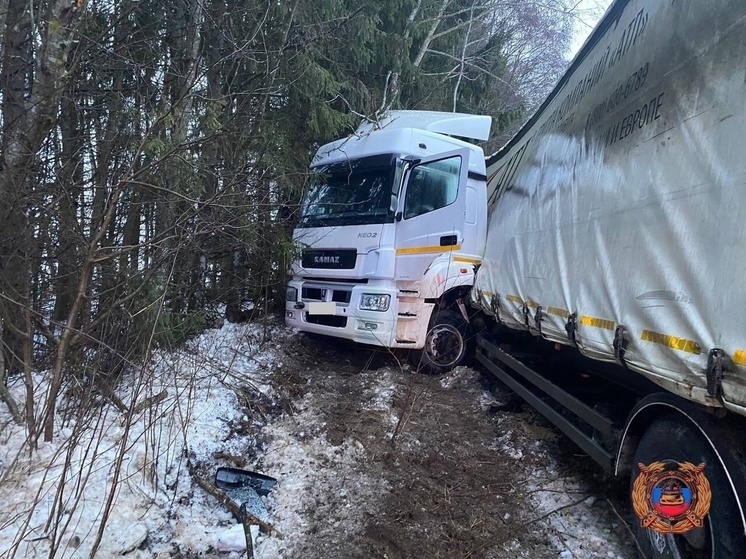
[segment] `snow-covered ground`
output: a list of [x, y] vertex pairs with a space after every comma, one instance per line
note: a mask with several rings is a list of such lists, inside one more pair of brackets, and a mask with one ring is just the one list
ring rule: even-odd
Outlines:
[[[270, 522], [283, 538], [255, 533], [254, 557], [261, 559], [370, 556], [380, 543], [369, 529], [372, 524], [382, 531], [396, 481], [407, 473], [385, 468], [406, 468], [430, 442], [418, 434], [428, 404], [454, 409], [452, 416], [437, 415], [452, 423], [464, 416], [463, 402], [471, 402], [486, 433], [495, 431], [493, 439], [472, 441], [479, 449], [516, 465], [510, 473], [520, 479], [530, 510], [519, 522], [533, 534], [529, 543], [517, 531], [483, 556], [632, 559], [621, 528], [580, 475], [560, 471], [545, 440], [558, 441], [555, 434], [543, 427], [521, 428], [521, 420], [504, 411], [492, 416], [486, 412], [495, 396], [480, 388], [474, 370], [462, 368], [419, 391], [405, 385], [414, 374], [390, 363], [372, 372], [351, 364], [323, 361], [324, 355], [294, 354], [300, 336], [276, 325], [267, 332], [261, 324], [228, 325], [207, 331], [176, 352], [158, 352], [138, 371], [132, 371], [116, 393], [135, 413], [125, 414], [103, 399], [88, 409], [76, 409], [76, 392], [68, 386], [59, 405], [54, 441], [31, 450], [25, 427], [15, 424], [3, 404], [0, 409], [0, 557], [246, 557], [243, 529], [226, 508], [194, 482], [194, 474], [210, 482], [218, 465], [261, 471], [279, 480], [266, 501]], [[37, 410], [42, 408], [46, 374], [36, 374]], [[11, 390], [20, 401], [24, 390], [20, 379], [11, 379]], [[451, 407], [449, 397], [457, 394], [464, 400]], [[511, 528], [511, 512], [499, 521]], [[406, 526], [406, 519], [396, 517], [395, 526]]]
[[[201, 552], [213, 548], [219, 535], [236, 522], [228, 512], [194, 484], [187, 467], [187, 459], [206, 477], [211, 475], [217, 456], [243, 456], [256, 446], [263, 422], [249, 419], [239, 398], [242, 391], [251, 390], [270, 399], [275, 398], [269, 375], [282, 358], [277, 349], [286, 333], [274, 330], [278, 340], [261, 344], [263, 329], [258, 325], [225, 325], [221, 330], [209, 330], [175, 353], [158, 352], [142, 371], [134, 372], [117, 392], [126, 404], [137, 394], [139, 401], [166, 391], [166, 398], [129, 418], [107, 402], [65, 422], [59, 417], [53, 443], [38, 442], [38, 450], [30, 451], [24, 426], [14, 424], [2, 406], [2, 418], [0, 499], [5, 504], [0, 511], [0, 557], [42, 557], [54, 550], [54, 557], [88, 557], [96, 547], [96, 556], [167, 557], [176, 550]], [[36, 394], [46, 394], [43, 374], [38, 374]], [[23, 397], [20, 379], [11, 387], [19, 400]], [[65, 410], [70, 404], [63, 399], [57, 409]]]

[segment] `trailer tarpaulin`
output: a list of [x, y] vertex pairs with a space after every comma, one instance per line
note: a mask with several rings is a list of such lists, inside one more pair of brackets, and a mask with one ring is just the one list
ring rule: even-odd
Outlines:
[[617, 0], [549, 98], [513, 140], [488, 161], [489, 222], [486, 255], [477, 277], [471, 301], [513, 328], [527, 329], [552, 341], [576, 346], [588, 356], [609, 361], [620, 361], [669, 390], [708, 405], [725, 405], [743, 414], [746, 405], [746, 3], [741, 0], [683, 1]]

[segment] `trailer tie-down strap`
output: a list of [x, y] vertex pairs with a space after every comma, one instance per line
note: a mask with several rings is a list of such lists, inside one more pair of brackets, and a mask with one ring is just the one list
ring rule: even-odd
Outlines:
[[613, 344], [615, 358], [617, 359], [626, 367], [624, 356], [626, 352], [628, 344], [627, 329], [622, 325], [618, 325], [615, 330]]
[[719, 398], [722, 397], [722, 381], [724, 376], [730, 369], [729, 357], [723, 349], [718, 348], [714, 348], [709, 351], [707, 368], [706, 373], [708, 395]]
[[541, 323], [543, 319], [544, 313], [542, 308], [540, 304], [538, 307], [537, 305], [536, 311], [534, 316], [534, 320], [535, 326], [541, 336]]
[[495, 319], [498, 324], [502, 324], [499, 311], [499, 301], [500, 299], [499, 294], [493, 294], [490, 302], [491, 304], [491, 309], [493, 313]]
[[568, 338], [577, 346], [578, 345], [577, 336], [577, 330], [578, 326], [577, 319], [577, 313], [572, 313], [567, 317], [567, 321], [565, 325], [565, 329], [567, 333]]

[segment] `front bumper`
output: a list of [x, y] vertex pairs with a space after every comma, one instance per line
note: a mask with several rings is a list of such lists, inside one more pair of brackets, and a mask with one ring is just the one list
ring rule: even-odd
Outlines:
[[[394, 286], [375, 284], [351, 284], [306, 280], [292, 280], [287, 286], [297, 290], [297, 302], [286, 301], [285, 322], [287, 326], [306, 332], [311, 332], [350, 340], [361, 343], [387, 347], [411, 347], [410, 345], [396, 343], [396, 328], [398, 307], [397, 290]], [[361, 296], [365, 294], [390, 295], [389, 309], [385, 311], [359, 310]]]

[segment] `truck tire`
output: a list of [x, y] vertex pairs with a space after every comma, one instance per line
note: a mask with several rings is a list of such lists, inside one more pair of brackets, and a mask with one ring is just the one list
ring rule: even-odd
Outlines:
[[438, 311], [427, 332], [424, 349], [410, 351], [412, 363], [418, 371], [423, 371], [433, 374], [443, 374], [460, 365], [467, 364], [474, 353], [474, 341], [470, 326], [460, 313], [449, 309]]
[[705, 472], [712, 493], [710, 511], [704, 522], [704, 526], [681, 535], [662, 534], [642, 527], [639, 518], [632, 513], [631, 526], [643, 555], [643, 559], [734, 559], [746, 557], [746, 544], [737, 501], [727, 477], [710, 445], [697, 429], [684, 418], [679, 419], [673, 416], [659, 419], [652, 423], [642, 437], [635, 453], [632, 484], [636, 476], [639, 463], [648, 464], [660, 460], [672, 460], [697, 464], [705, 462]]

